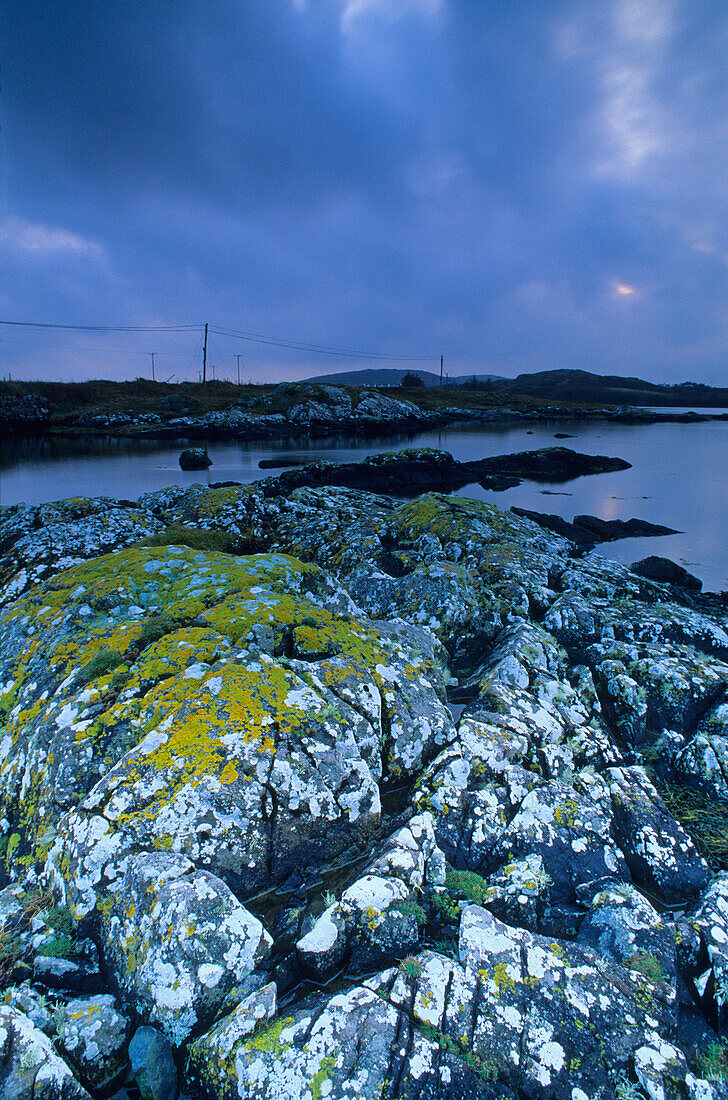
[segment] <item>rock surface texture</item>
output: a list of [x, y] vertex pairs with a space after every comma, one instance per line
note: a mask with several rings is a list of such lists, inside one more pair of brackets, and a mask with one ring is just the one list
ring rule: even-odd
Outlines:
[[[432, 494], [405, 501], [333, 484], [316, 486], [285, 475], [248, 486], [174, 487], [130, 501], [76, 500], [0, 511], [0, 943], [0, 1098], [103, 1097], [126, 1080], [146, 1095], [224, 1100], [485, 1100], [722, 1100], [728, 1093], [728, 841], [719, 824], [728, 820], [728, 608], [717, 598], [643, 576], [601, 558], [547, 527], [489, 504]], [[342, 414], [334, 392], [295, 413], [306, 424]], [[417, 463], [410, 456], [398, 473], [416, 489]]]

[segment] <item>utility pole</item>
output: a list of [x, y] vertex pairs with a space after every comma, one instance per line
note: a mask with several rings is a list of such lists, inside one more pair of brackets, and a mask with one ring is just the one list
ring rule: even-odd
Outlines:
[[151, 358], [152, 364], [152, 380], [154, 383], [155, 379], [155, 371], [154, 364], [155, 352], [151, 352], [147, 354], [149, 354]]
[[237, 366], [237, 385], [240, 386], [240, 362], [241, 354], [236, 352]]
[[443, 383], [443, 373], [444, 361], [444, 357], [445, 356], [441, 355], [440, 374], [440, 387], [442, 387]]
[[206, 370], [207, 350], [208, 328], [208, 323], [205, 323], [204, 337], [203, 354], [203, 360], [202, 383], [204, 386], [206, 383]]

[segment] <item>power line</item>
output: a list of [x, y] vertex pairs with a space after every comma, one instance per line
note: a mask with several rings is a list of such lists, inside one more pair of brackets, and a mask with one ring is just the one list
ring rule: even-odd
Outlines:
[[[322, 354], [382, 361], [413, 362], [437, 362], [437, 356], [394, 355], [388, 354], [356, 351], [348, 349], [319, 345], [309, 342], [234, 330], [208, 324], [192, 324], [161, 326], [70, 325], [66, 324], [0, 320], [0, 325], [30, 328], [86, 332], [153, 333], [177, 333], [195, 331], [214, 332], [219, 335], [251, 342], [301, 351], [311, 354]], [[203, 349], [203, 381], [205, 376], [206, 340]]]
[[[2, 346], [22, 346], [70, 352], [87, 352], [99, 355], [105, 355], [112, 354], [133, 357], [138, 354], [139, 348], [117, 348], [82, 346], [70, 344], [57, 345], [36, 341], [16, 340], [12, 338], [2, 338]], [[165, 351], [154, 353], [159, 355], [181, 357], [189, 359], [190, 355], [189, 351], [183, 352]], [[199, 355], [199, 348], [195, 355]], [[201, 347], [201, 340], [199, 346]]]
[[411, 361], [434, 362], [440, 357], [434, 356], [423, 356], [391, 355], [376, 353], [354, 351], [345, 349], [322, 346], [299, 341], [286, 340], [255, 334], [223, 329], [216, 326], [209, 326], [217, 334], [239, 339], [314, 353], [338, 355], [342, 356], [392, 361]]
[[81, 331], [116, 332], [171, 332], [197, 330], [202, 328], [202, 324], [190, 324], [171, 326], [111, 326], [89, 325], [76, 325], [0, 320], [0, 325], [9, 325], [19, 327]]

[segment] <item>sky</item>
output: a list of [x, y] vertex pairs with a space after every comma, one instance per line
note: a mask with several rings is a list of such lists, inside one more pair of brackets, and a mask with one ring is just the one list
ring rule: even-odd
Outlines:
[[[240, 354], [242, 381], [275, 381], [334, 371], [409, 364], [376, 356], [413, 356], [412, 366], [438, 370], [442, 353], [448, 374], [487, 372], [504, 375], [563, 368], [639, 376], [653, 381], [728, 384], [728, 4], [720, 0], [220, 0], [212, 4], [190, 0], [3, 0], [1, 46], [0, 321], [151, 329], [203, 324], [279, 340], [370, 353], [371, 360], [288, 349], [214, 333], [207, 358], [217, 377], [235, 377]], [[17, 378], [149, 377], [154, 350], [157, 378], [198, 378], [202, 329], [114, 333], [2, 326], [0, 330], [0, 374]]]

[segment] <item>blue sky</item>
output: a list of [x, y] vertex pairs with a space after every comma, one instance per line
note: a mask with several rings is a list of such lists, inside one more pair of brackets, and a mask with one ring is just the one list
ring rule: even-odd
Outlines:
[[[567, 367], [675, 382], [688, 379], [726, 385], [728, 333], [728, 8], [722, 0], [257, 0], [157, 3], [144, 0], [4, 0], [0, 318], [73, 324], [150, 326], [200, 322], [323, 345], [390, 354], [445, 357], [450, 374], [484, 371], [502, 374]], [[196, 377], [199, 334], [80, 334], [1, 328], [0, 373], [20, 377], [130, 377], [149, 372], [148, 351], [157, 351], [157, 376]], [[243, 354], [243, 377], [267, 381], [377, 364], [216, 338], [210, 353], [221, 377], [235, 370], [235, 352]]]

